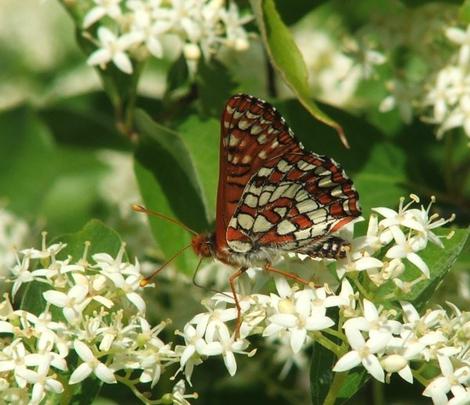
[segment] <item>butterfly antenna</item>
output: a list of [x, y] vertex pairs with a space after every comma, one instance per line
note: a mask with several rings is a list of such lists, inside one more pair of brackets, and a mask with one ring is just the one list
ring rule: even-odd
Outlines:
[[181, 222], [175, 219], [153, 210], [147, 208], [141, 205], [137, 204], [132, 204], [131, 207], [134, 211], [142, 213], [144, 213], [150, 216], [154, 216], [160, 218], [177, 225], [194, 235], [198, 235], [198, 233], [185, 225]]
[[187, 249], [193, 245], [189, 244], [177, 252], [168, 260], [161, 266], [151, 274], [140, 281], [140, 287], [144, 287], [149, 284], [150, 280], [154, 277], [165, 268], [176, 258], [183, 252]]

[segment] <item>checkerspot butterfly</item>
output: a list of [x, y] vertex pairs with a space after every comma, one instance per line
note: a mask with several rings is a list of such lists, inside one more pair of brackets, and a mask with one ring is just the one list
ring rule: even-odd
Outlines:
[[241, 94], [231, 97], [227, 102], [221, 118], [220, 168], [217, 201], [216, 230], [211, 235], [198, 235], [193, 238], [193, 248], [199, 256], [212, 256], [229, 265], [243, 267], [268, 264], [276, 254], [286, 252], [302, 253], [312, 257], [335, 258], [344, 257], [347, 242], [332, 234], [360, 214], [358, 195], [351, 180], [333, 159], [306, 151], [276, 109], [265, 101], [248, 95]]

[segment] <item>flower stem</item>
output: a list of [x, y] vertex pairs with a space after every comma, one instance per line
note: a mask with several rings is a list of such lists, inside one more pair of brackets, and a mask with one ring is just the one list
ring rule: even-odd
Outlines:
[[348, 374], [349, 373], [343, 372], [341, 373], [336, 373], [334, 378], [327, 395], [324, 401], [323, 405], [334, 405], [341, 387], [343, 384]]

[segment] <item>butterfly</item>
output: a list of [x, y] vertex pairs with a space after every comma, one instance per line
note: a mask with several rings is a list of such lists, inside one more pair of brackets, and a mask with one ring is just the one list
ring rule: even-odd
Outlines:
[[[332, 158], [307, 151], [295, 137], [285, 120], [273, 106], [261, 99], [245, 94], [233, 95], [227, 102], [221, 117], [221, 128], [218, 189], [215, 231], [207, 234], [194, 234], [191, 245], [195, 253], [202, 258], [212, 257], [237, 269], [229, 279], [238, 315], [236, 331], [240, 327], [241, 312], [234, 281], [250, 267], [262, 267], [268, 271], [278, 273], [298, 281], [306, 282], [298, 276], [275, 269], [271, 264], [275, 257], [290, 252], [302, 254], [315, 258], [344, 258], [349, 243], [333, 234], [361, 214], [358, 192], [342, 168]], [[137, 206], [138, 211], [150, 211]]]
[[307, 151], [295, 137], [285, 120], [273, 106], [261, 99], [245, 94], [239, 94], [231, 97], [226, 103], [221, 119], [220, 160], [215, 233], [194, 235], [191, 246], [197, 255], [203, 257], [213, 257], [224, 263], [240, 269], [229, 279], [237, 308], [240, 312], [233, 281], [249, 267], [261, 266], [268, 270], [278, 272], [271, 265], [273, 258], [288, 252], [300, 253], [315, 258], [345, 258], [348, 242], [332, 234], [361, 214], [358, 192], [342, 168], [331, 158]]
[[312, 257], [335, 258], [344, 257], [348, 242], [332, 234], [361, 214], [358, 194], [352, 182], [341, 168], [333, 159], [305, 150], [283, 118], [272, 105], [258, 98], [244, 94], [238, 94], [228, 99], [221, 118], [220, 163], [215, 232], [193, 236], [192, 245], [197, 256], [214, 257], [231, 266], [247, 267], [266, 264], [273, 257], [286, 252], [301, 253]]

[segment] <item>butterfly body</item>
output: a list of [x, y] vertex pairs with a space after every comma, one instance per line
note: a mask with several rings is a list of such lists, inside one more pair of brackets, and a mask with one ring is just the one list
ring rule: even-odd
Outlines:
[[271, 263], [276, 256], [288, 252], [302, 253], [312, 257], [335, 258], [344, 257], [347, 242], [332, 234], [349, 222], [360, 215], [359, 198], [351, 180], [333, 159], [304, 150], [283, 118], [274, 107], [262, 100], [248, 95], [239, 94], [232, 97], [228, 100], [221, 118], [220, 167], [217, 202], [216, 228], [214, 233], [193, 236], [192, 245], [196, 254], [203, 257], [213, 257], [234, 267], [262, 266]]

